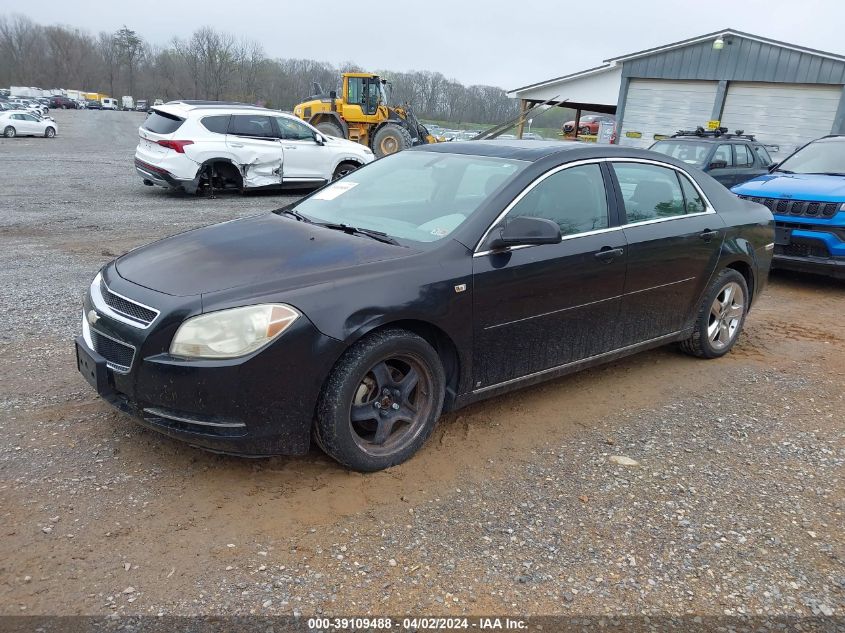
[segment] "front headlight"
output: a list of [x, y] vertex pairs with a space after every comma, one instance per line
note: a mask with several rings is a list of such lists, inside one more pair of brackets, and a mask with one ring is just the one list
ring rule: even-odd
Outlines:
[[301, 314], [293, 308], [283, 304], [264, 304], [223, 310], [190, 318], [180, 326], [171, 344], [170, 354], [178, 357], [219, 359], [240, 357], [259, 349], [279, 336], [294, 323]]

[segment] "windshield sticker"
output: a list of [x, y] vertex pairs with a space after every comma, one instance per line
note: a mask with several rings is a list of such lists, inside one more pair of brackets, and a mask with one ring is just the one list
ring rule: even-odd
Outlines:
[[314, 195], [311, 199], [318, 200], [333, 200], [358, 185], [360, 183], [354, 182], [338, 182], [327, 187]]
[[435, 228], [431, 231], [431, 235], [435, 236], [436, 237], [444, 237], [448, 235], [449, 234], [449, 230], [444, 228], [441, 228], [437, 227], [439, 228]]

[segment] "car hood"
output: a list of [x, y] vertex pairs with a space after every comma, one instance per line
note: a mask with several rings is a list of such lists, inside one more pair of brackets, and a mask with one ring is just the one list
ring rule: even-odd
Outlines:
[[845, 177], [814, 174], [789, 174], [777, 172], [760, 176], [731, 189], [734, 193], [742, 195], [777, 198], [783, 198], [816, 201], [845, 201]]
[[117, 259], [116, 268], [119, 275], [130, 282], [170, 295], [185, 296], [202, 294], [273, 281], [279, 281], [279, 291], [309, 283], [335, 279], [359, 265], [405, 257], [415, 253], [414, 249], [382, 243], [364, 236], [351, 235], [275, 214], [266, 214], [209, 226], [184, 233], [136, 249]]
[[367, 154], [366, 147], [359, 143], [342, 138], [333, 136], [324, 135], [323, 135], [326, 139], [326, 144], [331, 147], [341, 148], [358, 154]]

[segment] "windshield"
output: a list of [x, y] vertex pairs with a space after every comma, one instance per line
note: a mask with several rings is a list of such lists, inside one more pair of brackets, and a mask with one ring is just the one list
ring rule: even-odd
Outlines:
[[396, 238], [426, 243], [441, 240], [458, 228], [488, 197], [528, 164], [524, 161], [487, 157], [418, 151], [405, 151], [385, 157], [320, 190], [296, 205], [296, 211], [315, 222], [339, 224], [382, 232]]
[[677, 159], [689, 164], [702, 167], [712, 145], [704, 142], [676, 141], [667, 140], [665, 141], [660, 141], [651, 146], [651, 150]]
[[831, 173], [845, 175], [845, 142], [839, 139], [822, 139], [809, 144], [786, 159], [778, 166], [777, 171], [784, 171], [809, 174], [816, 173]]

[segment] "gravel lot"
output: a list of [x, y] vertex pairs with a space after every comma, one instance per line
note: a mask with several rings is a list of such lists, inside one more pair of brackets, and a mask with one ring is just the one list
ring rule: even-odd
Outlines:
[[720, 361], [699, 361], [665, 348], [446, 415], [422, 454], [403, 466], [369, 476], [345, 471], [316, 451], [305, 457], [253, 461], [207, 454], [140, 428], [99, 401], [73, 367], [72, 339], [79, 327], [81, 294], [101, 264], [130, 248], [192, 227], [270, 210], [291, 200], [281, 195], [187, 197], [143, 186], [133, 172], [132, 157], [142, 114], [59, 110], [57, 139], [0, 139], [0, 160], [5, 178], [0, 194], [0, 427], [6, 439], [0, 448], [0, 614], [519, 614], [767, 615], [778, 616], [845, 615], [844, 466], [845, 284], [804, 276], [776, 275], [750, 316], [739, 348]]

